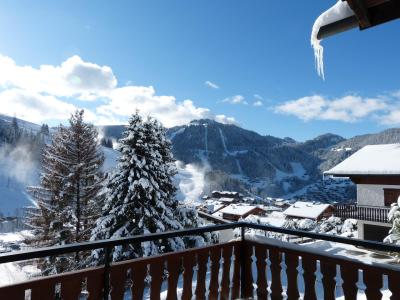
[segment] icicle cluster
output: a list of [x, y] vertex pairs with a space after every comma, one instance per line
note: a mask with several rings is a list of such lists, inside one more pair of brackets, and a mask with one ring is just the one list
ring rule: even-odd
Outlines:
[[311, 44], [314, 50], [315, 62], [318, 75], [325, 79], [324, 73], [323, 52], [323, 47], [321, 44], [321, 40], [318, 40], [317, 36], [320, 29], [323, 26], [334, 22], [348, 17], [354, 14], [354, 13], [349, 6], [346, 1], [339, 0], [336, 4], [326, 11], [319, 16], [316, 20], [313, 26], [311, 36]]

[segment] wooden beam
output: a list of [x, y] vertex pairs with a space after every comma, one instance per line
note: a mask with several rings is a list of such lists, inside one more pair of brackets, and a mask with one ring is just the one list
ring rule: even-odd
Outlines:
[[364, 4], [366, 8], [369, 8], [380, 5], [386, 2], [390, 2], [390, 0], [365, 0], [365, 4]]
[[359, 22], [360, 29], [367, 28], [371, 26], [370, 18], [369, 13], [366, 6], [366, 1], [360, 0], [346, 0], [350, 7], [352, 9], [356, 16]]

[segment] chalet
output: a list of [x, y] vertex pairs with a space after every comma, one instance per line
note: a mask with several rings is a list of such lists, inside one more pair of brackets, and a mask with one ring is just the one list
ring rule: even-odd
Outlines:
[[286, 217], [295, 218], [305, 218], [319, 221], [318, 220], [329, 217], [333, 214], [333, 207], [329, 204], [324, 204], [300, 201], [297, 201], [284, 211], [283, 213]]
[[387, 217], [388, 212], [392, 203], [396, 202], [400, 194], [400, 144], [386, 144], [382, 145], [369, 145], [364, 147], [333, 168], [323, 174], [335, 177], [346, 177], [351, 179], [357, 186], [357, 205], [337, 205], [335, 208], [335, 215], [345, 218], [353, 218], [358, 219], [358, 232], [359, 238], [365, 239], [382, 241], [387, 234], [390, 227]]
[[247, 205], [239, 205], [233, 204], [225, 207], [221, 209], [218, 213], [221, 214], [222, 218], [226, 219], [227, 220], [238, 221], [239, 219], [243, 219], [250, 215], [261, 215], [265, 214], [265, 211], [261, 208], [257, 206]]
[[221, 201], [228, 202], [232, 203], [237, 202], [242, 199], [243, 196], [238, 192], [224, 191], [212, 191], [211, 194], [211, 198], [220, 200]]
[[212, 214], [218, 211], [224, 207], [227, 206], [221, 202], [217, 201], [210, 200], [206, 200], [203, 205], [201, 205], [199, 209], [204, 212], [209, 213], [207, 214]]

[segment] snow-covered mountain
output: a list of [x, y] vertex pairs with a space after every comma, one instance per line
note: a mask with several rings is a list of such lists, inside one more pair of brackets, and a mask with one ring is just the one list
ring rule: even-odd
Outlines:
[[[347, 201], [355, 198], [355, 188], [350, 182], [341, 180], [322, 180], [322, 172], [330, 168], [367, 144], [400, 143], [400, 129], [390, 129], [374, 134], [363, 135], [348, 139], [332, 134], [325, 134], [304, 142], [298, 142], [289, 137], [283, 138], [264, 136], [237, 126], [224, 124], [209, 120], [196, 120], [186, 125], [170, 128], [167, 133], [172, 142], [174, 155], [178, 162], [178, 170], [177, 183], [180, 189], [179, 198], [188, 197], [190, 201], [194, 201], [203, 193], [221, 189], [239, 191], [247, 195], [264, 197], [268, 196], [289, 198], [296, 197], [313, 201]], [[0, 210], [4, 215], [15, 214], [15, 209], [31, 203], [25, 191], [27, 185], [36, 184], [39, 178], [39, 170], [36, 161], [27, 156], [28, 152], [21, 148], [9, 149], [14, 146], [6, 143], [2, 135], [12, 123], [12, 117], [0, 115]], [[122, 125], [99, 127], [100, 135], [118, 140], [126, 127]], [[106, 159], [105, 168], [110, 170], [116, 163], [118, 152], [108, 148], [104, 148]], [[18, 119], [18, 125], [30, 132], [38, 132], [41, 126]]]
[[337, 144], [345, 140], [341, 136], [326, 134], [309, 141], [301, 143], [289, 138], [282, 139], [270, 136], [263, 136], [251, 131], [232, 125], [223, 124], [210, 120], [196, 120], [185, 126], [180, 126], [169, 129], [168, 134], [173, 144], [173, 150], [176, 158], [186, 163], [201, 165], [206, 172], [206, 181], [205, 188], [206, 192], [215, 189], [222, 189], [238, 190], [245, 193], [261, 196], [282, 196], [294, 193], [313, 183], [322, 179], [319, 166], [323, 161], [321, 156]]

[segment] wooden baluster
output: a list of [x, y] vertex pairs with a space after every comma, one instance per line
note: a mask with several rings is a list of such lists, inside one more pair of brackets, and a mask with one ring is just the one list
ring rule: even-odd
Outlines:
[[193, 272], [193, 268], [195, 264], [195, 256], [192, 254], [188, 255], [183, 256], [183, 265], [184, 269], [183, 276], [183, 289], [182, 298], [183, 300], [187, 300], [192, 299], [192, 290]]
[[220, 260], [221, 258], [221, 248], [214, 248], [210, 251], [211, 269], [211, 274], [209, 290], [209, 300], [218, 299], [219, 279]]
[[243, 297], [246, 298], [252, 298], [253, 296], [253, 287], [252, 266], [253, 246], [245, 242], [241, 245], [243, 246], [243, 251], [244, 257], [241, 258], [244, 259], [244, 265], [242, 265], [244, 268], [243, 272], [244, 277], [244, 281], [241, 282], [245, 285], [242, 287], [243, 291]]
[[257, 295], [259, 299], [267, 299], [268, 296], [266, 272], [267, 268], [266, 259], [266, 252], [267, 250], [261, 245], [256, 245], [255, 248], [255, 255], [257, 260], [256, 264], [257, 268]]
[[282, 295], [283, 289], [282, 290], [281, 275], [281, 254], [278, 249], [272, 248], [273, 249], [269, 249], [269, 258], [271, 263], [270, 267], [271, 271], [271, 281], [272, 279], [271, 286], [271, 298], [272, 300], [283, 299]]
[[286, 252], [285, 255], [285, 261], [287, 268], [287, 272], [286, 270], [288, 283], [287, 288], [287, 295], [288, 299], [299, 299], [300, 295], [299, 295], [297, 278], [298, 276], [298, 271], [297, 269], [299, 260], [298, 259], [298, 255], [290, 253], [291, 252]]
[[232, 288], [231, 299], [235, 299], [239, 298], [240, 294], [240, 275], [241, 255], [241, 246], [237, 244], [237, 245], [234, 246], [234, 253], [235, 257], [234, 264], [234, 268], [232, 281]]
[[111, 281], [111, 299], [122, 300], [125, 292], [125, 285], [127, 277], [127, 267], [124, 265], [117, 265], [111, 267], [110, 277]]
[[[36, 282], [31, 288], [31, 300], [54, 300], [55, 296], [55, 283], [51, 280], [44, 280], [46, 279]], [[12, 298], [3, 298], [6, 299], [14, 299]]]
[[302, 264], [304, 271], [303, 277], [304, 277], [305, 288], [304, 299], [311, 300], [317, 300], [316, 296], [315, 287], [316, 277], [315, 273], [316, 269], [316, 260], [310, 255], [304, 255], [303, 257]]
[[207, 250], [200, 251], [197, 256], [198, 267], [197, 276], [197, 282], [195, 294], [196, 294], [196, 299], [206, 299], [206, 281], [205, 283], [207, 269], [208, 255], [208, 250], [206, 249]]
[[344, 265], [344, 264], [340, 266], [340, 271], [343, 282], [342, 286], [344, 294], [346, 300], [356, 300], [357, 298], [358, 288], [356, 284], [357, 284], [358, 278], [358, 269], [354, 268], [352, 265], [348, 264]]
[[388, 287], [392, 294], [390, 299], [392, 300], [396, 300], [400, 299], [400, 276], [399, 272], [392, 272], [394, 273], [389, 273], [388, 278]]
[[181, 264], [181, 258], [178, 253], [178, 255], [173, 255], [168, 257], [167, 261], [168, 279], [168, 283], [167, 300], [177, 300], [177, 286]]
[[[82, 290], [82, 279], [79, 275], [75, 277], [70, 277], [65, 280], [61, 282], [61, 295], [63, 300], [77, 300]], [[40, 300], [44, 299], [46, 298], [40, 298], [42, 299]]]
[[366, 288], [365, 293], [367, 297], [367, 299], [381, 299], [382, 295], [380, 291], [382, 287], [382, 274], [377, 271], [378, 270], [370, 269], [364, 269], [363, 272], [364, 284], [365, 282]]
[[87, 285], [86, 287], [89, 294], [87, 300], [94, 300], [101, 299], [103, 295], [103, 290], [102, 292], [104, 281], [103, 283], [104, 277], [104, 269], [102, 269], [89, 273], [87, 276]]
[[164, 262], [162, 256], [159, 260], [153, 261], [150, 265], [151, 284], [150, 285], [150, 298], [153, 300], [160, 300], [160, 293], [162, 281], [163, 280]]
[[335, 279], [336, 273], [336, 264], [329, 261], [321, 260], [320, 263], [320, 267], [322, 275], [322, 281], [324, 289], [324, 299], [327, 300], [333, 300], [336, 298], [335, 295], [335, 289], [336, 283]]
[[223, 262], [222, 276], [221, 283], [221, 291], [220, 296], [221, 294], [221, 300], [229, 299], [230, 276], [230, 270], [232, 255], [232, 251], [233, 247], [230, 245], [226, 246], [224, 246], [222, 250]]
[[137, 262], [132, 265], [131, 269], [132, 275], [131, 274], [132, 280], [131, 292], [132, 294], [132, 300], [141, 300], [143, 297], [144, 290], [145, 284], [145, 278], [147, 274], [148, 267], [146, 262]]

